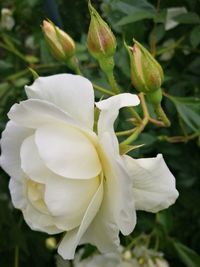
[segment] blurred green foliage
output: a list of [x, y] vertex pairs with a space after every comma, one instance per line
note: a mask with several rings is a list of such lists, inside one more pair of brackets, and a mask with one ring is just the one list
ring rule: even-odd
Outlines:
[[[132, 235], [148, 234], [152, 232], [150, 246], [158, 248], [164, 252], [172, 267], [200, 267], [200, 261], [200, 207], [200, 166], [199, 162], [200, 128], [200, 19], [200, 0], [176, 0], [172, 1], [134, 0], [101, 0], [93, 2], [102, 15], [112, 28], [117, 38], [118, 44], [117, 52], [115, 56], [116, 62], [115, 72], [117, 80], [124, 91], [134, 92], [130, 82], [130, 74], [128, 57], [123, 44], [123, 37], [130, 46], [133, 37], [137, 39], [155, 55], [163, 67], [165, 75], [164, 89], [166, 97], [163, 102], [164, 108], [171, 120], [172, 126], [167, 129], [148, 125], [146, 129], [134, 143], [134, 145], [146, 144], [130, 153], [135, 157], [146, 157], [155, 156], [158, 152], [163, 154], [170, 169], [175, 175], [180, 196], [175, 205], [168, 209], [156, 215], [148, 214], [142, 212], [138, 213], [138, 224]], [[14, 25], [8, 29], [2, 21], [1, 15], [0, 35], [0, 130], [3, 130], [8, 119], [6, 115], [12, 105], [25, 98], [24, 85], [32, 82], [32, 77], [28, 67], [34, 68], [41, 76], [70, 71], [66, 66], [55, 61], [50, 54], [45, 43], [40, 26], [43, 19], [50, 16], [42, 0], [8, 0], [0, 2], [0, 8], [8, 8], [13, 12], [11, 16], [14, 20]], [[31, 266], [55, 266], [54, 258], [56, 251], [48, 249], [44, 243], [48, 235], [31, 231], [24, 222], [21, 213], [12, 207], [8, 187], [9, 177], [1, 170], [0, 177], [0, 266]], [[77, 55], [81, 64], [84, 75], [97, 84], [109, 88], [105, 77], [99, 69], [97, 62], [87, 53], [86, 40], [89, 18], [87, 7], [87, 1], [75, 0], [57, 0], [58, 9], [64, 30], [70, 34], [77, 42]], [[117, 130], [127, 130], [126, 113], [121, 111], [120, 118], [116, 123]], [[122, 237], [122, 242], [125, 246], [129, 239]], [[86, 246], [86, 254], [93, 250], [90, 246]], [[96, 98], [101, 96], [97, 91]], [[60, 236], [55, 236], [58, 241]]]

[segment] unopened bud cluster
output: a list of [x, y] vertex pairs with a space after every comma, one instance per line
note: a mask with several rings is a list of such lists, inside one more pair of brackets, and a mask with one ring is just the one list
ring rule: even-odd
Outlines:
[[[135, 40], [134, 41], [134, 45], [131, 47], [126, 46], [130, 57], [131, 69], [131, 79], [133, 85], [137, 91], [145, 93], [148, 99], [155, 105], [161, 104], [162, 96], [161, 86], [164, 78], [162, 67], [160, 65], [148, 51], [148, 50]], [[114, 66], [114, 61], [113, 57], [116, 49], [116, 40], [114, 35], [107, 23], [102, 19], [89, 0], [88, 5], [91, 18], [87, 40], [88, 49], [91, 55], [98, 61], [101, 68], [110, 79], [110, 73], [112, 73]], [[52, 22], [44, 20], [42, 28], [46, 39], [52, 53], [57, 60], [65, 62], [73, 69], [76, 64], [77, 66], [77, 60], [75, 56], [75, 44], [72, 38], [66, 33], [54, 25]]]
[[53, 24], [52, 22], [44, 20], [43, 23], [42, 28], [48, 45], [52, 54], [57, 60], [65, 62], [71, 58], [72, 58], [75, 52], [75, 44], [72, 38], [66, 33]]

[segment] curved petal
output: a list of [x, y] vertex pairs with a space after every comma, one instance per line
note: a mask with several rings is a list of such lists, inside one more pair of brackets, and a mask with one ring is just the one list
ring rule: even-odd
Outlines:
[[66, 216], [66, 226], [65, 230], [70, 230], [79, 226], [86, 210], [89, 205], [91, 200], [98, 189], [99, 185], [99, 177], [94, 177], [93, 179], [85, 180], [79, 180], [60, 178], [59, 179], [49, 178], [47, 182], [46, 182], [44, 199], [50, 213], [54, 216]]
[[36, 182], [42, 183], [46, 183], [45, 182], [48, 177], [54, 177], [54, 179], [57, 175], [51, 172], [44, 164], [39, 155], [39, 153], [37, 147], [35, 143], [35, 136], [31, 135], [23, 141], [20, 152], [21, 162], [21, 167], [28, 177]]
[[[127, 172], [123, 161], [119, 153], [119, 146], [117, 138], [115, 134], [113, 124], [118, 115], [120, 108], [127, 106], [134, 106], [139, 104], [139, 98], [135, 95], [124, 93], [126, 94], [121, 94], [102, 101], [96, 104], [99, 109], [101, 109], [98, 125], [98, 133], [102, 147], [103, 147], [104, 153], [107, 157], [103, 164], [105, 175], [108, 179], [106, 180], [112, 180], [111, 186], [115, 185], [115, 190], [113, 190], [112, 194], [116, 194], [115, 200], [112, 204], [114, 208], [113, 211], [115, 215], [116, 224], [117, 224], [122, 233], [126, 235], [131, 233], [135, 226], [136, 222], [136, 216], [135, 209], [134, 200], [132, 192], [132, 182], [128, 172]], [[111, 165], [107, 171], [106, 164]]]
[[106, 164], [106, 171], [104, 168], [104, 175], [107, 175], [104, 179], [104, 194], [102, 204], [99, 211], [89, 227], [83, 236], [81, 240], [81, 244], [88, 243], [94, 245], [98, 248], [100, 252], [104, 253], [116, 250], [120, 243], [119, 236], [119, 229], [117, 221], [117, 218], [115, 218], [116, 208], [118, 209], [119, 200], [118, 197], [118, 192], [119, 188], [117, 187], [116, 180], [112, 176], [112, 172], [108, 177], [107, 173], [110, 172], [110, 168], [108, 164]]
[[46, 124], [57, 122], [64, 122], [68, 124], [80, 127], [82, 127], [83, 126], [76, 121], [67, 113], [62, 110], [58, 107], [51, 103], [43, 100], [39, 100], [31, 99], [32, 100], [28, 100], [20, 102], [20, 104], [14, 104], [11, 108], [8, 114], [8, 117], [15, 122], [21, 126], [34, 129]]
[[88, 128], [92, 129], [93, 125], [94, 101], [94, 93], [92, 85], [90, 81], [82, 76], [69, 74], [59, 74], [46, 77], [41, 77], [35, 80], [31, 86], [26, 86], [26, 92], [28, 97], [37, 99], [46, 100], [54, 104], [71, 115], [75, 119], [80, 122]]
[[23, 176], [23, 172], [21, 168], [20, 155], [20, 148], [22, 143], [27, 136], [31, 135], [33, 131], [30, 129], [25, 128], [18, 125], [12, 121], [9, 121], [6, 126], [6, 129], [5, 129], [2, 134], [1, 145], [2, 154], [1, 152], [0, 163], [1, 167], [11, 176], [15, 177], [15, 179], [19, 179]]
[[110, 204], [112, 208], [112, 212], [114, 213], [115, 222], [123, 234], [126, 235], [130, 234], [133, 230], [136, 224], [136, 220], [135, 203], [132, 188], [132, 181], [130, 176], [126, 169], [126, 167], [120, 155], [114, 154], [112, 152], [112, 144], [111, 135], [107, 132], [102, 135], [101, 143], [102, 142], [104, 149], [104, 154], [107, 157], [102, 161], [108, 189], [109, 194]]
[[65, 259], [73, 259], [74, 257], [76, 247], [80, 244], [80, 241], [83, 235], [89, 226], [99, 210], [103, 197], [103, 177], [101, 177], [101, 182], [98, 189], [92, 199], [86, 211], [82, 221], [80, 227], [70, 231], [66, 233], [58, 248], [58, 253]]
[[178, 196], [178, 192], [175, 187], [175, 178], [169, 170], [162, 156], [160, 154], [155, 158], [141, 159], [135, 160], [128, 156], [123, 156], [126, 166], [129, 171], [132, 178], [133, 184], [133, 192], [136, 203], [136, 208], [139, 210], [143, 210], [151, 212], [157, 212], [160, 210], [167, 208], [174, 203]]
[[91, 140], [80, 131], [72, 127], [62, 124], [52, 124], [41, 127], [36, 130], [35, 137], [35, 141], [40, 155], [43, 160], [50, 170], [62, 176], [71, 178], [80, 179], [87, 179], [95, 177], [100, 173], [101, 169], [101, 164], [96, 150]]
[[117, 138], [114, 131], [114, 122], [116, 119], [119, 113], [119, 109], [123, 107], [130, 106], [134, 106], [139, 105], [140, 101], [137, 95], [132, 94], [128, 93], [123, 93], [125, 94], [120, 94], [101, 101], [96, 103], [96, 106], [101, 110], [98, 123], [98, 134], [101, 139], [101, 135], [108, 131], [111, 136], [112, 144], [113, 145], [114, 153], [120, 154], [119, 153], [119, 148]]

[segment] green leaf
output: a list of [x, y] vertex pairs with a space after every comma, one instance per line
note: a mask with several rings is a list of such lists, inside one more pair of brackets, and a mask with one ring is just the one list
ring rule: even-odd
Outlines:
[[192, 31], [191, 32], [190, 37], [190, 41], [193, 47], [196, 48], [200, 43], [200, 25], [199, 25], [195, 27], [194, 27]]
[[199, 132], [200, 130], [200, 100], [199, 98], [187, 97], [175, 97], [169, 96], [170, 99], [174, 104], [177, 110], [177, 111], [182, 119], [189, 128], [196, 132]]
[[145, 19], [153, 19], [155, 16], [155, 12], [153, 11], [151, 11], [139, 9], [138, 10], [127, 16], [123, 17], [120, 21], [115, 24], [117, 26], [121, 26], [136, 22], [137, 21], [139, 21]]
[[168, 233], [173, 229], [173, 219], [170, 208], [165, 210], [160, 212], [156, 214], [156, 218], [158, 223], [162, 226], [165, 232]]
[[147, 2], [148, 1], [142, 0], [133, 0], [129, 3], [131, 4], [121, 1], [120, 1], [115, 4], [115, 8], [119, 11], [124, 13], [128, 15], [133, 13], [139, 10], [155, 10], [154, 6]]
[[188, 267], [199, 267], [200, 265], [200, 256], [193, 250], [186, 246], [181, 243], [173, 241], [173, 243], [174, 247], [183, 263]]
[[177, 15], [179, 16], [174, 17], [174, 20], [180, 23], [185, 24], [195, 24], [200, 23], [200, 18], [197, 13], [192, 12], [188, 12], [188, 13]]
[[5, 82], [1, 83], [0, 84], [0, 96], [1, 98], [8, 89], [9, 91], [10, 86], [9, 83]]

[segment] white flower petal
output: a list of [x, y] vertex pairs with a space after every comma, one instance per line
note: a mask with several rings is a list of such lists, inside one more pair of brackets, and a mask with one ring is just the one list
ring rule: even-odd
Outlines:
[[77, 122], [68, 114], [51, 103], [43, 100], [39, 100], [31, 99], [32, 100], [28, 100], [20, 102], [20, 104], [16, 104], [12, 106], [8, 114], [8, 117], [15, 122], [21, 126], [23, 126], [29, 128], [37, 128], [45, 124], [47, 124], [55, 122], [64, 122], [71, 125], [80, 126], [81, 128], [81, 125]]
[[30, 227], [33, 230], [41, 231], [45, 232], [49, 234], [54, 234], [59, 233], [63, 231], [62, 229], [58, 229], [55, 225], [53, 217], [45, 214], [43, 214], [35, 209], [29, 202], [26, 195], [26, 189], [27, 191], [26, 184], [26, 179], [21, 179], [21, 182], [18, 181], [12, 178], [11, 177], [9, 184], [10, 193], [11, 193], [12, 202], [16, 208], [21, 209], [23, 213], [24, 218], [26, 222]]
[[119, 228], [115, 216], [115, 211], [117, 207], [119, 202], [117, 198], [118, 196], [117, 192], [119, 188], [116, 188], [116, 181], [111, 178], [114, 178], [110, 176], [108, 177], [104, 178], [104, 191], [103, 200], [99, 211], [83, 236], [80, 243], [82, 244], [87, 243], [94, 245], [98, 248], [100, 252], [104, 253], [116, 250], [120, 243], [119, 236]]
[[113, 125], [119, 113], [119, 109], [126, 106], [134, 106], [139, 105], [140, 101], [137, 95], [132, 94], [128, 93], [118, 95], [114, 96], [96, 103], [96, 105], [101, 111], [98, 123], [98, 134], [101, 139], [101, 135], [108, 131], [111, 136], [111, 140], [114, 153], [120, 154], [119, 153], [119, 149], [118, 142], [117, 138], [115, 134]]
[[75, 119], [80, 122], [88, 128], [92, 129], [93, 125], [94, 101], [94, 93], [92, 85], [90, 81], [82, 76], [69, 74], [59, 74], [46, 77], [41, 77], [35, 80], [31, 86], [26, 86], [26, 92], [29, 98], [34, 98], [39, 99], [46, 100], [54, 104], [64, 110], [68, 113]]
[[89, 226], [96, 215], [100, 207], [103, 197], [103, 177], [101, 177], [101, 182], [97, 191], [93, 197], [86, 211], [82, 221], [80, 227], [70, 231], [65, 235], [58, 248], [58, 253], [65, 259], [73, 259], [74, 257], [76, 247], [78, 246], [83, 235]]
[[22, 168], [21, 170], [20, 153], [20, 148], [22, 143], [24, 139], [25, 138], [31, 134], [32, 134], [32, 130], [19, 126], [15, 123], [13, 121], [9, 121], [6, 126], [6, 129], [2, 132], [1, 147], [2, 153], [0, 159], [0, 164], [3, 169], [11, 176], [15, 177], [15, 179], [20, 179], [23, 175]]
[[[12, 202], [15, 208], [20, 209], [24, 209], [26, 205], [26, 200], [23, 195], [24, 190], [23, 183], [23, 182], [19, 182], [19, 181], [13, 178], [11, 178], [9, 182], [9, 188], [11, 196]], [[23, 179], [21, 180], [23, 181]]]
[[87, 179], [95, 177], [100, 173], [101, 169], [101, 164], [96, 150], [91, 140], [80, 131], [72, 127], [62, 124], [54, 124], [41, 127], [36, 131], [35, 137], [35, 141], [39, 151], [41, 157], [50, 170], [62, 176], [71, 178], [82, 179]]
[[46, 183], [45, 190], [45, 194], [44, 199], [50, 213], [54, 216], [66, 216], [66, 226], [65, 230], [70, 230], [79, 226], [86, 210], [89, 205], [92, 198], [98, 189], [100, 181], [98, 176], [94, 178], [87, 180], [79, 180], [60, 178], [59, 179], [49, 178]]
[[35, 182], [44, 183], [48, 177], [52, 177], [56, 178], [58, 176], [57, 175], [51, 172], [44, 164], [39, 155], [39, 153], [37, 147], [35, 143], [35, 136], [31, 135], [23, 141], [21, 148], [20, 154], [21, 158], [21, 167], [28, 177], [35, 181]]
[[178, 192], [175, 187], [175, 178], [169, 170], [162, 156], [160, 154], [155, 158], [141, 159], [135, 160], [128, 156], [124, 156], [124, 161], [129, 171], [132, 178], [133, 184], [133, 192], [136, 203], [136, 208], [139, 210], [143, 210], [151, 212], [157, 212], [160, 210], [167, 208], [174, 203], [178, 196]]
[[121, 232], [125, 235], [130, 234], [133, 230], [136, 224], [136, 219], [135, 204], [134, 197], [132, 189], [132, 181], [130, 176], [126, 169], [126, 166], [123, 161], [120, 155], [115, 154], [111, 153], [112, 149], [112, 142], [111, 135], [107, 132], [102, 135], [101, 141], [104, 147], [104, 151], [107, 158], [103, 162], [105, 176], [107, 180], [106, 181], [108, 188], [109, 194], [112, 198], [110, 197], [111, 206], [115, 218], [115, 222], [118, 226]]
[[115, 194], [114, 201], [112, 204], [116, 223], [121, 231], [125, 235], [130, 234], [134, 228], [136, 223], [136, 218], [134, 200], [131, 189], [132, 185], [131, 179], [129, 175], [119, 154], [119, 146], [117, 138], [115, 134], [113, 125], [118, 115], [120, 108], [127, 106], [134, 106], [139, 104], [139, 99], [136, 95], [125, 93], [110, 98], [96, 103], [97, 107], [101, 110], [98, 123], [98, 133], [100, 140], [101, 145], [103, 146], [104, 152], [107, 156], [107, 160], [103, 163], [104, 169], [107, 161], [110, 166], [108, 170], [104, 170], [105, 172], [105, 176], [112, 180], [112, 188], [115, 184], [115, 189], [113, 189], [112, 194]]

